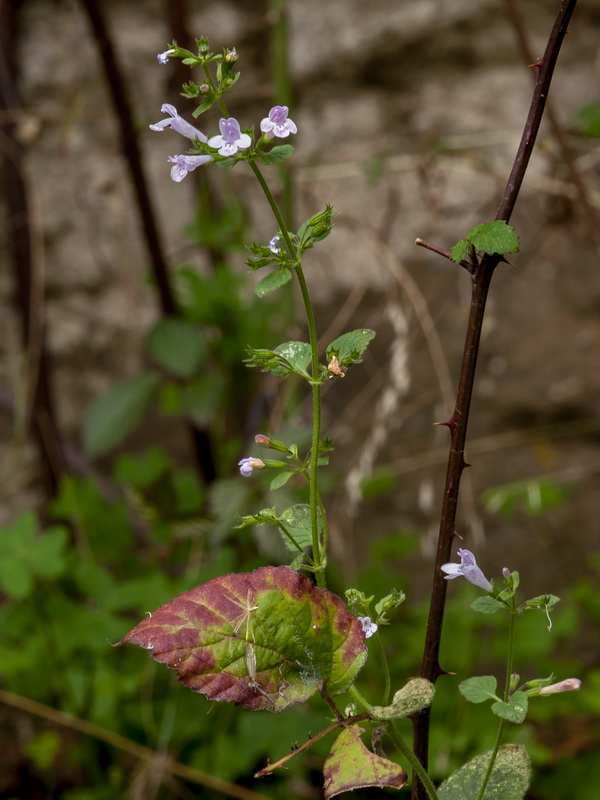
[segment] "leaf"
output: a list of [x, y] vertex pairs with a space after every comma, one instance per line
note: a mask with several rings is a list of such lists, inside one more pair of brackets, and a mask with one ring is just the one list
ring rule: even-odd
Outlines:
[[295, 473], [295, 471], [284, 471], [275, 476], [271, 481], [269, 487], [270, 491], [274, 491], [284, 486]]
[[592, 102], [581, 107], [576, 113], [575, 118], [579, 124], [582, 132], [584, 136], [592, 138], [600, 138], [600, 103]]
[[67, 564], [65, 553], [68, 537], [67, 529], [56, 525], [40, 533], [38, 516], [32, 512], [23, 512], [8, 525], [0, 528], [0, 589], [11, 597], [19, 599], [26, 597], [32, 591], [35, 578], [56, 578], [64, 572]]
[[294, 147], [291, 145], [279, 145], [274, 147], [268, 152], [259, 153], [258, 157], [262, 164], [268, 165], [281, 162], [291, 157], [294, 152]]
[[471, 608], [475, 611], [486, 614], [494, 614], [499, 610], [506, 609], [505, 605], [494, 598], [489, 596], [483, 596], [478, 598], [471, 603]]
[[87, 413], [84, 424], [84, 442], [86, 451], [93, 456], [103, 453], [121, 442], [137, 425], [141, 420], [153, 395], [162, 381], [157, 373], [152, 372], [129, 378], [119, 383], [94, 400]]
[[217, 373], [213, 372], [201, 375], [181, 388], [182, 407], [185, 414], [191, 418], [196, 424], [201, 426], [209, 424], [222, 403], [225, 384], [223, 377]]
[[478, 250], [491, 255], [518, 252], [520, 248], [519, 238], [512, 227], [502, 220], [497, 220], [486, 223], [483, 223], [473, 228], [467, 235], [467, 241]]
[[491, 707], [492, 712], [497, 716], [516, 724], [522, 723], [527, 715], [528, 705], [528, 696], [523, 692], [515, 692], [507, 703], [500, 701], [493, 703]]
[[156, 363], [170, 374], [180, 378], [190, 378], [195, 375], [207, 352], [207, 344], [197, 324], [192, 322], [180, 319], [168, 318], [158, 322], [151, 330], [147, 338], [147, 345], [150, 355]]
[[344, 692], [364, 663], [367, 654], [361, 623], [346, 608], [339, 598], [326, 590], [315, 587], [308, 578], [286, 567], [263, 567], [253, 572], [220, 576], [173, 599], [137, 625], [120, 643], [132, 643], [147, 649], [155, 660], [175, 670], [180, 681], [191, 689], [217, 701], [231, 701], [248, 709], [280, 711], [296, 703], [305, 701], [313, 694], [325, 687], [331, 696]]
[[491, 676], [482, 676], [467, 679], [459, 684], [459, 690], [464, 697], [470, 702], [477, 704], [491, 699], [498, 700], [496, 693], [497, 681], [495, 677]]
[[450, 256], [451, 260], [457, 263], [460, 263], [466, 255], [469, 250], [469, 241], [461, 240], [452, 248], [450, 252]]
[[[500, 748], [482, 800], [523, 800], [528, 789], [531, 773], [531, 764], [524, 745], [508, 744]], [[490, 762], [491, 750], [474, 758], [453, 773], [438, 789], [438, 800], [476, 800]]]
[[[295, 341], [291, 341], [275, 347], [274, 352], [286, 359], [295, 373], [305, 377], [309, 377], [306, 370], [311, 360], [311, 351], [309, 343]], [[277, 377], [283, 377], [284, 373], [283, 368], [276, 368], [271, 371]]]
[[[312, 547], [312, 529], [310, 513], [310, 506], [307, 504], [297, 504], [281, 512], [280, 518], [282, 522], [298, 544], [303, 548]], [[286, 536], [282, 534], [283, 541], [290, 550], [297, 552], [296, 549]], [[321, 520], [319, 515], [319, 534], [322, 531]]]
[[359, 736], [365, 730], [356, 724], [342, 731], [335, 741], [324, 765], [324, 796], [325, 800], [346, 791], [373, 786], [400, 789], [407, 784], [407, 774], [399, 765], [368, 750]]
[[332, 342], [327, 348], [326, 355], [328, 362], [335, 355], [341, 365], [347, 366], [361, 362], [361, 357], [368, 345], [375, 336], [375, 331], [368, 329], [359, 329], [343, 334]]
[[280, 268], [274, 270], [261, 279], [254, 290], [258, 297], [262, 297], [266, 294], [288, 283], [292, 277], [290, 270], [286, 268]]
[[395, 693], [392, 703], [386, 707], [373, 706], [370, 711], [371, 717], [377, 720], [386, 721], [406, 717], [432, 704], [435, 693], [435, 686], [428, 680], [421, 678], [413, 678], [403, 687]]

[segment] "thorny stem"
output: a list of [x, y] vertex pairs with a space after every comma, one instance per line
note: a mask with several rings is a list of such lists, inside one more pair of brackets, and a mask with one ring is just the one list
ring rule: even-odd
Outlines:
[[[461, 475], [466, 465], [464, 457], [468, 418], [487, 294], [495, 268], [501, 259], [499, 255], [489, 256], [485, 255], [472, 277], [472, 297], [462, 363], [454, 412], [446, 424], [450, 431], [451, 439], [433, 580], [432, 593], [420, 676], [434, 682], [443, 672], [439, 664], [439, 652], [444, 613], [447, 584], [440, 569], [450, 558], [455, 529], [456, 513]], [[509, 220], [515, 205], [536, 139], [558, 54], [577, 0], [562, 0], [542, 59], [538, 64], [538, 76], [519, 148], [496, 216], [497, 220]], [[428, 761], [430, 708], [426, 708], [413, 716], [414, 742], [414, 753], [426, 770]], [[427, 794], [422, 782], [417, 779], [413, 781], [412, 800], [424, 800]]]
[[[294, 267], [300, 288], [306, 315], [311, 351], [311, 384], [313, 404], [313, 425], [309, 480], [309, 495], [313, 556], [317, 566], [315, 573], [318, 587], [325, 587], [325, 553], [322, 549], [318, 529], [319, 494], [318, 489], [318, 468], [321, 422], [321, 385], [319, 379], [318, 341], [313, 308], [305, 278], [301, 265], [299, 263]], [[269, 188], [258, 166], [253, 160], [249, 164], [261, 186], [277, 222], [290, 258], [294, 258], [295, 251], [285, 222]]]

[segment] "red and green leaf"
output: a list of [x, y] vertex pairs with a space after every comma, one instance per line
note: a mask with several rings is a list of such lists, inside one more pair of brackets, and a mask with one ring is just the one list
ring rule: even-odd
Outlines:
[[280, 711], [295, 703], [306, 701], [315, 692], [325, 689], [330, 695], [340, 694], [349, 686], [364, 663], [367, 654], [361, 624], [337, 596], [316, 586], [306, 577], [286, 567], [263, 567], [253, 572], [220, 576], [171, 600], [141, 622], [121, 640], [148, 649], [155, 660], [175, 670], [180, 681], [189, 688], [217, 701], [231, 701], [246, 708]]
[[399, 765], [385, 758], [372, 753], [363, 743], [359, 735], [365, 731], [358, 724], [347, 728], [338, 736], [324, 765], [324, 796], [325, 800], [346, 791], [351, 791], [355, 789], [375, 786], [399, 789], [407, 784], [407, 774]]

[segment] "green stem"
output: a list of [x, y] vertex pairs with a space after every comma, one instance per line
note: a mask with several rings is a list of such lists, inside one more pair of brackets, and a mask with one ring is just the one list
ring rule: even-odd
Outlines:
[[[310, 509], [313, 555], [318, 569], [314, 571], [318, 587], [325, 587], [325, 560], [318, 534], [318, 466], [321, 422], [321, 387], [319, 376], [318, 344], [315, 319], [309, 292], [301, 265], [297, 263], [294, 267], [300, 288], [306, 315], [311, 351], [311, 384], [313, 404], [313, 429], [309, 479]], [[284, 220], [269, 188], [258, 166], [253, 160], [249, 164], [257, 179], [265, 195], [277, 222], [290, 259], [295, 259], [295, 250]]]
[[[436, 790], [431, 780], [421, 764], [403, 738], [396, 726], [393, 722], [385, 725], [387, 732], [404, 757], [409, 763], [421, 782], [431, 800], [439, 800]], [[349, 689], [349, 693], [358, 705], [368, 712], [372, 707], [353, 684]]]
[[485, 776], [479, 792], [477, 796], [477, 800], [482, 800], [490, 778], [492, 773], [493, 769], [503, 736], [505, 724], [505, 720], [501, 719], [498, 728], [496, 739]]
[[389, 667], [385, 651], [382, 644], [380, 635], [377, 631], [373, 638], [383, 670], [384, 676], [384, 690], [382, 704], [384, 706], [388, 704], [390, 695], [391, 683]]
[[421, 783], [431, 800], [439, 800], [437, 792], [429, 776], [411, 749], [404, 740], [394, 723], [390, 723], [385, 727], [393, 741], [404, 757], [411, 765], [413, 773], [417, 775]]
[[[505, 684], [503, 695], [503, 700], [507, 703], [510, 698], [510, 689], [514, 657], [514, 640], [516, 616], [515, 599], [514, 594], [511, 599], [512, 607], [509, 617], [509, 625], [508, 648]], [[481, 787], [476, 800], [482, 800], [493, 770], [494, 766], [503, 736], [505, 724], [505, 720], [501, 719], [499, 724], [495, 743], [491, 755], [489, 764]]]

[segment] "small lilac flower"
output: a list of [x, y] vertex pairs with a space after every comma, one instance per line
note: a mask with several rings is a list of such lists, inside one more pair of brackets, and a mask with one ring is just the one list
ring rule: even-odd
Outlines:
[[236, 154], [239, 149], [247, 149], [251, 144], [251, 139], [249, 135], [241, 132], [238, 121], [234, 118], [221, 118], [219, 125], [221, 134], [216, 136], [211, 137], [208, 141], [208, 145], [213, 148], [217, 148], [220, 155], [230, 157]]
[[176, 51], [173, 49], [169, 49], [157, 55], [157, 59], [160, 64], [165, 64], [169, 62], [169, 56], [174, 54]]
[[176, 108], [170, 104], [162, 104], [161, 111], [170, 115], [169, 117], [149, 126], [151, 130], [158, 131], [163, 131], [167, 126], [191, 140], [199, 139], [203, 143], [207, 143], [207, 137], [199, 130], [178, 115]]
[[273, 254], [278, 254], [281, 252], [281, 248], [277, 245], [280, 240], [280, 236], [276, 235], [272, 237], [269, 243], [269, 248]]
[[242, 476], [246, 477], [250, 477], [253, 471], [257, 469], [261, 469], [265, 467], [265, 463], [259, 458], [248, 457], [243, 459], [238, 462], [238, 466], [240, 467], [240, 472]]
[[360, 617], [358, 618], [361, 625], [366, 638], [369, 638], [377, 631], [378, 627], [377, 623], [372, 622], [370, 617], [366, 616], [367, 617]]
[[445, 577], [447, 581], [463, 576], [470, 582], [482, 589], [489, 592], [493, 591], [492, 585], [477, 565], [475, 557], [471, 551], [464, 549], [458, 549], [457, 554], [461, 560], [461, 564], [449, 563], [442, 565], [441, 570], [446, 573]]
[[171, 170], [171, 177], [173, 181], [181, 183], [188, 173], [203, 165], [212, 161], [212, 156], [208, 155], [176, 155], [168, 158], [168, 161], [174, 164]]
[[255, 443], [261, 446], [265, 447], [269, 447], [271, 441], [269, 436], [262, 434], [257, 434], [255, 437]]
[[574, 678], [569, 678], [557, 683], [546, 686], [539, 690], [539, 695], [546, 695], [571, 691], [576, 691], [580, 689], [581, 685], [581, 680]]
[[275, 106], [270, 109], [268, 117], [262, 119], [260, 126], [261, 131], [265, 134], [264, 138], [268, 140], [275, 136], [279, 138], [285, 138], [292, 134], [297, 133], [297, 126], [292, 120], [287, 118], [288, 110], [288, 106]]

